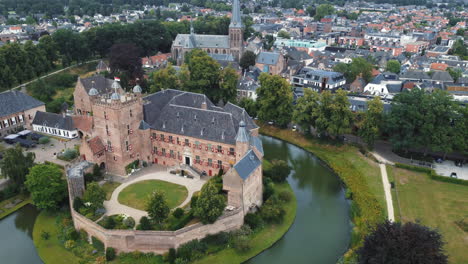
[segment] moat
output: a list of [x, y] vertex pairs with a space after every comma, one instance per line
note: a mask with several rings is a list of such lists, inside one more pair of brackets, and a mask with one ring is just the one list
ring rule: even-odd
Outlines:
[[[349, 242], [351, 229], [348, 211], [349, 207], [344, 195], [344, 191], [338, 178], [330, 169], [313, 155], [295, 146], [273, 138], [262, 136], [263, 146], [267, 159], [285, 159], [292, 166], [293, 171], [288, 180], [295, 193], [298, 204], [296, 219], [293, 225], [283, 238], [270, 248], [248, 262], [249, 264], [278, 263], [336, 263], [337, 259], [346, 251]], [[42, 263], [34, 247], [31, 236], [37, 212], [33, 206], [26, 206], [15, 213], [0, 221], [0, 233], [2, 237], [0, 244], [0, 259], [7, 260], [9, 264], [36, 263]]]

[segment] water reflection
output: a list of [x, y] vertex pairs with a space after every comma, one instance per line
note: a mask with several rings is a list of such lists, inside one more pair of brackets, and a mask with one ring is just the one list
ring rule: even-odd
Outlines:
[[347, 248], [350, 231], [348, 211], [348, 207], [340, 181], [322, 162], [308, 152], [288, 143], [268, 137], [262, 137], [263, 145], [267, 159], [285, 159], [292, 166], [293, 170], [288, 180], [296, 195], [298, 206], [295, 222], [286, 235], [271, 248], [248, 262], [257, 264], [292, 263], [318, 263], [322, 264], [333, 263], [342, 255]]

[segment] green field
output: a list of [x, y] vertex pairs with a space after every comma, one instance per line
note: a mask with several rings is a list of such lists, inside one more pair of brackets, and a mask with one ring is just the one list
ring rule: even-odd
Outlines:
[[433, 228], [437, 228], [441, 233], [446, 244], [445, 249], [449, 256], [449, 262], [458, 264], [467, 263], [468, 257], [468, 233], [454, 223], [463, 219], [468, 223], [468, 187], [466, 186], [432, 180], [424, 173], [416, 172], [395, 167], [391, 167], [388, 171], [395, 180], [397, 196], [395, 207], [399, 207], [399, 216], [402, 222], [413, 221], [418, 221], [422, 224]]
[[179, 205], [186, 199], [188, 195], [188, 191], [185, 186], [180, 185], [159, 180], [144, 180], [146, 181], [141, 181], [128, 186], [119, 193], [118, 200], [120, 203], [137, 209], [144, 210], [146, 206], [147, 200], [150, 194], [157, 190], [162, 190], [165, 194], [166, 199], [168, 204], [170, 208], [175, 208]]
[[110, 200], [111, 197], [113, 192], [117, 187], [121, 185], [121, 183], [115, 182], [106, 182], [100, 187], [102, 187], [106, 194], [106, 200]]
[[215, 263], [232, 264], [236, 264], [244, 262], [253, 257], [259, 254], [270, 247], [276, 242], [283, 237], [293, 223], [296, 215], [297, 205], [296, 198], [292, 189], [288, 183], [281, 184], [275, 184], [275, 193], [279, 193], [283, 191], [287, 191], [291, 193], [294, 198], [283, 206], [286, 212], [285, 218], [282, 224], [274, 225], [269, 225], [258, 232], [251, 235], [250, 243], [251, 249], [244, 253], [240, 253], [231, 248], [222, 250], [213, 255], [210, 255], [200, 260], [193, 262], [196, 264], [211, 264]]

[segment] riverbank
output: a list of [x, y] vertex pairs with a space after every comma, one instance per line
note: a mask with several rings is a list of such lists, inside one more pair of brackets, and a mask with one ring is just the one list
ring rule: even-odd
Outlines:
[[24, 206], [31, 203], [31, 199], [27, 196], [20, 194], [15, 196], [1, 202], [0, 203], [0, 220], [4, 218], [18, 210]]
[[341, 179], [347, 189], [347, 198], [352, 200], [350, 212], [354, 226], [353, 227], [349, 251], [345, 255], [345, 259], [350, 259], [354, 257], [354, 251], [361, 245], [364, 238], [376, 224], [386, 219], [386, 213], [385, 196], [380, 175], [380, 170], [376, 163], [363, 156], [356, 147], [349, 145], [333, 145], [326, 142], [321, 142], [314, 138], [305, 136], [299, 133], [288, 130], [260, 124], [260, 133], [269, 136], [283, 140], [310, 152], [326, 163]]

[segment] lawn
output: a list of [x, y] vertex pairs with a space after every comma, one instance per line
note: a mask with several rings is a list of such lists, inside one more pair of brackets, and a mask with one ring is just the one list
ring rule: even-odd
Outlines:
[[[26, 205], [30, 203], [31, 203], [31, 199], [29, 197], [20, 194], [10, 198], [1, 202], [0, 203], [0, 219], [2, 219], [21, 208]], [[17, 199], [21, 199], [22, 201], [10, 208], [6, 208], [6, 206], [12, 202], [13, 202]]]
[[423, 224], [433, 228], [437, 228], [441, 233], [446, 243], [445, 248], [449, 256], [450, 263], [465, 263], [468, 259], [468, 234], [456, 225], [455, 222], [463, 219], [468, 220], [468, 190], [467, 186], [431, 180], [425, 173], [416, 172], [394, 167], [389, 170], [395, 180], [400, 208], [401, 221], [403, 222], [419, 220]]
[[209, 255], [203, 259], [193, 262], [196, 264], [210, 264], [214, 263], [233, 264], [242, 263], [259, 254], [270, 247], [276, 242], [281, 239], [293, 223], [296, 215], [297, 205], [296, 198], [293, 191], [288, 183], [284, 183], [282, 184], [275, 184], [275, 193], [279, 193], [285, 191], [292, 193], [293, 199], [284, 205], [284, 207], [286, 214], [285, 218], [282, 224], [274, 224], [266, 227], [258, 232], [251, 235], [250, 242], [251, 249], [245, 253], [240, 253], [231, 248], [222, 250], [213, 255]]
[[118, 200], [120, 203], [141, 210], [145, 210], [145, 208], [148, 196], [153, 192], [157, 190], [162, 190], [165, 194], [166, 199], [168, 204], [170, 208], [175, 208], [179, 205], [186, 199], [188, 195], [188, 191], [185, 186], [180, 185], [159, 180], [144, 180], [146, 181], [141, 181], [128, 186], [119, 193]]
[[386, 219], [386, 211], [383, 187], [381, 183], [380, 169], [374, 162], [360, 154], [359, 149], [351, 145], [335, 143], [301, 135], [300, 133], [285, 129], [281, 129], [271, 126], [260, 124], [260, 133], [266, 135], [281, 139], [300, 147], [314, 154], [328, 165], [340, 178], [344, 183], [353, 200], [351, 213], [351, 217], [354, 224], [350, 249], [345, 255], [346, 260], [352, 257], [354, 250], [360, 246], [364, 238], [376, 224]]
[[115, 182], [106, 182], [100, 187], [102, 187], [106, 194], [106, 200], [110, 200], [111, 197], [113, 192], [117, 187], [121, 185], [121, 183]]
[[[65, 249], [62, 245], [58, 239], [58, 228], [56, 224], [55, 216], [42, 211], [36, 219], [33, 231], [33, 237], [34, 243], [40, 257], [44, 263], [57, 264], [74, 264], [80, 262], [80, 258], [76, 257], [72, 252]], [[41, 238], [41, 233], [44, 231], [50, 233], [50, 237], [47, 241]]]

